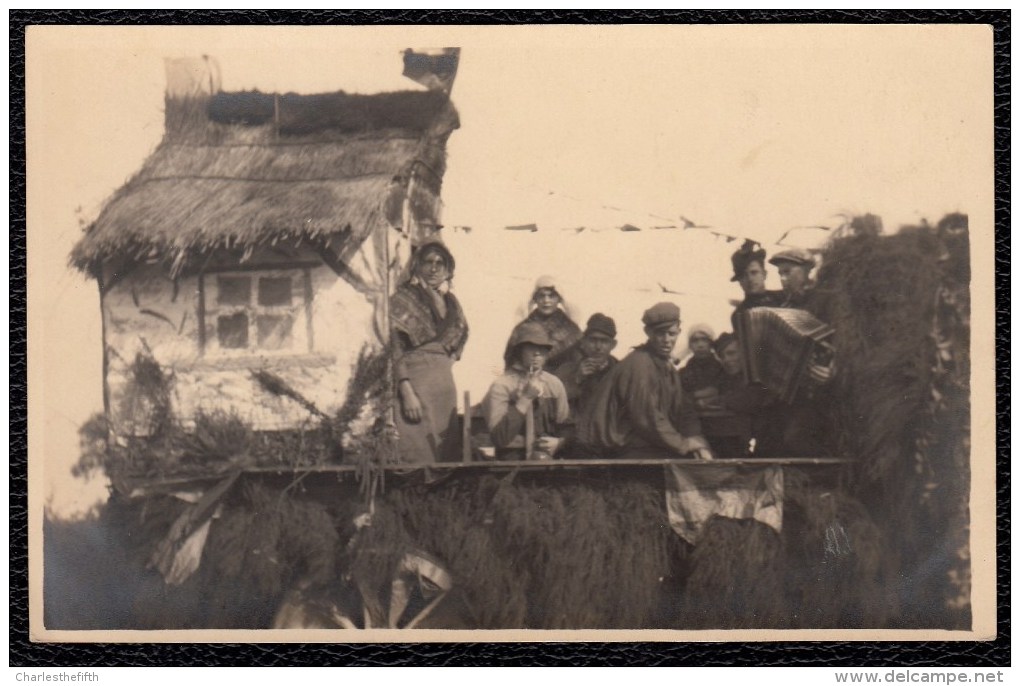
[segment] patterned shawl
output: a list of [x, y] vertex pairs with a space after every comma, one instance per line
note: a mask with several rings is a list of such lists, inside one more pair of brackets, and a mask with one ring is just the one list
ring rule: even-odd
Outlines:
[[466, 343], [469, 329], [459, 302], [453, 294], [448, 292], [443, 295], [447, 310], [445, 318], [441, 317], [430, 294], [424, 289], [428, 287], [415, 283], [405, 283], [400, 286], [391, 298], [390, 307], [390, 317], [394, 330], [406, 335], [412, 346], [416, 348], [426, 343], [437, 342], [453, 357], [459, 357]]
[[554, 370], [558, 365], [566, 361], [569, 356], [568, 350], [581, 339], [583, 333], [578, 325], [562, 310], [558, 309], [548, 317], [543, 317], [536, 308], [524, 321], [540, 323], [554, 343], [553, 347], [549, 354], [545, 368], [550, 371]]

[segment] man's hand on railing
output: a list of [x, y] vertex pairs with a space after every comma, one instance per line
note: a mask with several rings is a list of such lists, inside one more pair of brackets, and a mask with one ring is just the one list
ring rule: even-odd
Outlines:
[[700, 460], [707, 461], [711, 461], [715, 459], [715, 456], [709, 448], [700, 448], [691, 452], [689, 456]]

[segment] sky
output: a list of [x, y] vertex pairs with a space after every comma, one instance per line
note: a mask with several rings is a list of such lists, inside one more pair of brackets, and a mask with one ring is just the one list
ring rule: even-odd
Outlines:
[[[224, 89], [311, 93], [341, 90], [364, 93], [421, 88], [401, 75], [401, 51], [407, 47], [461, 46], [461, 64], [452, 94], [462, 125], [450, 138], [444, 189], [444, 237], [459, 260], [454, 286], [472, 326], [471, 340], [455, 371], [458, 385], [478, 402], [499, 366], [503, 344], [540, 274], [555, 275], [578, 323], [603, 310], [619, 322], [621, 354], [641, 340], [640, 312], [660, 299], [679, 303], [686, 324], [702, 321], [723, 331], [740, 288], [730, 282], [729, 254], [740, 244], [710, 232], [758, 239], [773, 252], [781, 235], [785, 244], [818, 247], [826, 232], [796, 227], [840, 225], [843, 216], [866, 212], [881, 215], [887, 230], [959, 210], [979, 217], [991, 196], [991, 30], [977, 26], [778, 26], [395, 27], [29, 27], [27, 65], [30, 468], [45, 471], [43, 496], [56, 514], [71, 516], [103, 496], [103, 483], [84, 484], [68, 477], [78, 453], [76, 429], [102, 406], [100, 315], [96, 285], [67, 267], [67, 254], [105, 200], [136, 171], [162, 138], [164, 58], [209, 55], [219, 62]], [[682, 217], [712, 229], [653, 229], [684, 224]], [[536, 223], [538, 232], [505, 231], [504, 226]], [[618, 232], [623, 223], [639, 227], [639, 232]]]

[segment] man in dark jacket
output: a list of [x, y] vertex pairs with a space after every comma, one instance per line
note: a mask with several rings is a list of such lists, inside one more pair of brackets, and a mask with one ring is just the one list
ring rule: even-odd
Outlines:
[[581, 413], [590, 401], [598, 387], [618, 361], [611, 353], [617, 344], [617, 331], [614, 319], [601, 313], [595, 313], [589, 318], [582, 338], [577, 345], [579, 354], [560, 366], [554, 373], [562, 381], [566, 391], [572, 418]]
[[674, 303], [662, 302], [648, 309], [642, 317], [648, 339], [613, 368], [605, 382], [601, 384], [590, 405], [578, 420], [578, 439], [581, 444], [604, 456], [631, 458], [656, 458], [688, 456], [708, 460], [714, 457], [703, 435], [693, 402], [683, 391], [679, 373], [671, 364], [671, 355], [680, 333], [680, 310]]
[[715, 405], [700, 411], [701, 423], [705, 435], [719, 456], [735, 458], [756, 456], [767, 457], [780, 454], [781, 442], [782, 409], [774, 396], [759, 384], [748, 383], [744, 375], [742, 355], [738, 339], [734, 334], [725, 332], [712, 344], [722, 365], [723, 373], [719, 386], [719, 395]]
[[745, 295], [744, 300], [737, 305], [732, 317], [736, 329], [735, 321], [739, 313], [754, 307], [777, 307], [782, 305], [784, 298], [783, 291], [768, 290], [766, 286], [767, 272], [765, 268], [766, 252], [759, 244], [751, 240], [747, 240], [740, 249], [733, 253], [731, 258], [733, 273], [731, 280], [739, 283]]
[[[832, 349], [818, 348], [808, 366], [809, 380], [784, 412], [783, 449], [788, 456], [810, 456], [830, 454], [834, 450], [831, 410], [833, 400], [831, 382], [835, 374]], [[782, 307], [805, 310], [822, 322], [831, 322], [832, 300], [830, 294], [817, 287], [809, 274], [816, 264], [814, 258], [807, 250], [791, 249], [777, 254], [769, 261], [778, 268], [785, 295]]]
[[825, 292], [818, 288], [809, 275], [816, 264], [814, 257], [807, 250], [791, 249], [776, 254], [768, 261], [777, 267], [783, 288], [783, 299], [777, 306], [805, 310], [824, 322], [831, 321], [830, 302], [831, 298]]

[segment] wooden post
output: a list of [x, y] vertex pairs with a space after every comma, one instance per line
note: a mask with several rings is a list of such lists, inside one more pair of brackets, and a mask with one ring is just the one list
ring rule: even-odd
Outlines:
[[470, 399], [470, 391], [464, 391], [464, 408], [462, 430], [462, 461], [465, 463], [471, 462], [472, 453], [471, 438], [472, 409]]

